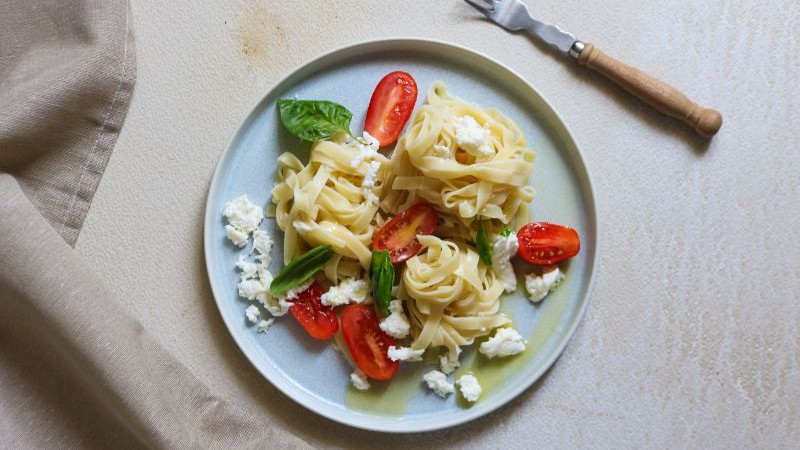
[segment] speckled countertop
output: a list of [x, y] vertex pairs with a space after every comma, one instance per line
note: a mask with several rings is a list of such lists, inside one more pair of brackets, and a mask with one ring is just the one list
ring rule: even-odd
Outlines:
[[[428, 447], [475, 448], [676, 448], [796, 448], [800, 439], [800, 110], [800, 54], [794, 44], [800, 40], [800, 3], [790, 0], [761, 3], [743, 0], [663, 1], [614, 0], [546, 2], [527, 0], [541, 17], [559, 24], [623, 60], [680, 87], [695, 100], [720, 110], [726, 119], [722, 131], [709, 145], [698, 139], [680, 125], [649, 110], [606, 81], [537, 46], [522, 35], [511, 35], [476, 18], [472, 10], [458, 0], [389, 2], [352, 0], [171, 2], [139, 0], [132, 5], [137, 38], [138, 80], [130, 113], [77, 244], [77, 249], [120, 294], [137, 318], [205, 383], [319, 446], [358, 448]], [[348, 43], [389, 36], [417, 36], [447, 40], [489, 54], [527, 77], [560, 113], [578, 140], [593, 176], [600, 209], [600, 267], [590, 309], [566, 351], [546, 377], [512, 403], [485, 418], [454, 429], [430, 434], [400, 436], [363, 432], [330, 422], [293, 403], [264, 380], [237, 350], [214, 305], [204, 267], [201, 239], [204, 204], [214, 166], [232, 132], [252, 106], [276, 81], [316, 55]]]

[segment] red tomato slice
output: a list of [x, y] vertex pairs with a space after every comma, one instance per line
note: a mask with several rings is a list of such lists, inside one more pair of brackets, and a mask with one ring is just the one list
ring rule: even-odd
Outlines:
[[325, 291], [319, 283], [314, 282], [310, 287], [289, 301], [293, 303], [289, 310], [302, 327], [314, 338], [322, 340], [327, 339], [335, 335], [339, 328], [338, 320], [333, 307], [321, 304], [321, 297]]
[[378, 318], [373, 308], [359, 304], [353, 304], [346, 307], [342, 314], [342, 333], [351, 355], [358, 367], [369, 377], [380, 380], [387, 380], [392, 378], [398, 370], [399, 362], [388, 358], [388, 347], [395, 345], [394, 340], [379, 328]]
[[417, 94], [417, 88], [415, 80], [407, 72], [395, 71], [385, 76], [377, 85], [372, 95], [366, 117], [364, 129], [379, 141], [381, 147], [388, 146], [396, 141], [402, 129], [408, 120], [416, 102]]
[[550, 265], [570, 258], [576, 255], [580, 249], [580, 238], [574, 229], [555, 224], [544, 222], [526, 224], [517, 234], [519, 245], [518, 255], [530, 263], [538, 265]]
[[438, 220], [438, 216], [434, 208], [427, 203], [422, 202], [415, 205], [397, 215], [376, 232], [373, 238], [373, 249], [378, 250], [389, 250], [392, 263], [396, 264], [407, 260], [419, 253], [422, 247], [417, 238], [418, 234], [430, 234], [435, 230]]

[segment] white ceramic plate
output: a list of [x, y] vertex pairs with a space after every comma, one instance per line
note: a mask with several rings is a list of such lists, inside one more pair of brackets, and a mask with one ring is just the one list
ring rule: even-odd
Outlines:
[[[391, 39], [358, 44], [336, 50], [307, 63], [279, 83], [256, 105], [233, 136], [218, 165], [208, 194], [204, 241], [206, 262], [213, 293], [226, 326], [247, 358], [277, 388], [307, 408], [333, 420], [360, 428], [390, 432], [414, 432], [445, 428], [480, 417], [510, 401], [534, 383], [556, 360], [575, 330], [587, 306], [597, 259], [597, 229], [595, 205], [590, 179], [574, 139], [553, 109], [532, 86], [504, 65], [468, 49], [447, 43], [420, 39]], [[583, 240], [580, 254], [562, 267], [566, 273], [566, 281], [537, 306], [525, 299], [523, 287], [503, 299], [503, 311], [513, 317], [515, 326], [528, 340], [527, 350], [519, 356], [490, 362], [470, 349], [462, 354], [462, 367], [455, 375], [470, 369], [477, 375], [485, 391], [477, 403], [467, 406], [454, 394], [443, 400], [422, 386], [421, 375], [435, 367], [434, 361], [403, 365], [392, 382], [375, 382], [368, 392], [359, 392], [349, 386], [350, 366], [330, 343], [310, 339], [290, 315], [282, 318], [263, 335], [247, 324], [243, 313], [248, 303], [237, 297], [238, 275], [233, 264], [243, 252], [226, 240], [222, 212], [225, 202], [246, 193], [255, 203], [267, 207], [279, 153], [295, 151], [306, 161], [310, 146], [289, 135], [280, 124], [275, 105], [279, 98], [323, 99], [338, 102], [354, 112], [351, 130], [359, 133], [373, 88], [384, 74], [394, 70], [405, 70], [414, 76], [420, 89], [418, 105], [425, 101], [425, 91], [436, 79], [445, 81], [451, 93], [485, 107], [495, 106], [518, 123], [537, 156], [532, 183], [538, 193], [532, 207], [534, 220], [555, 222], [575, 227]], [[277, 274], [282, 260], [282, 235], [271, 218], [260, 226], [271, 232], [276, 243], [271, 270]]]

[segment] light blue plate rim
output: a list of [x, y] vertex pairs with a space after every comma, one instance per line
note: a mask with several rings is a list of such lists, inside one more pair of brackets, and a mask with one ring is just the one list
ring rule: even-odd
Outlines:
[[[348, 44], [329, 51], [298, 67], [278, 82], [251, 106], [246, 117], [231, 137], [219, 159], [208, 192], [204, 222], [204, 254], [209, 281], [215, 301], [225, 324], [237, 345], [254, 367], [281, 392], [308, 409], [336, 422], [366, 430], [391, 433], [409, 433], [439, 430], [469, 422], [492, 412], [511, 401], [535, 383], [557, 360], [573, 336], [587, 309], [594, 289], [595, 277], [599, 262], [599, 245], [600, 225], [597, 220], [598, 205], [594, 190], [592, 177], [575, 138], [549, 101], [530, 83], [514, 70], [491, 57], [464, 46], [440, 40], [420, 37], [390, 37]], [[529, 379], [489, 401], [478, 404], [452, 419], [422, 422], [405, 421], [383, 416], [370, 416], [361, 412], [345, 415], [326, 409], [326, 405], [288, 381], [278, 369], [269, 364], [259, 364], [257, 352], [245, 344], [239, 333], [243, 323], [228, 319], [223, 312], [222, 298], [223, 288], [213, 266], [207, 262], [212, 256], [213, 228], [219, 227], [219, 211], [212, 210], [211, 203], [221, 183], [221, 169], [229, 158], [235, 143], [242, 134], [259, 105], [274, 91], [279, 90], [304, 69], [321, 64], [328, 60], [335, 60], [342, 54], [344, 59], [355, 51], [374, 51], [383, 47], [409, 46], [408, 45], [432, 48], [436, 47], [453, 49], [480, 59], [515, 78], [529, 89], [546, 107], [545, 113], [555, 118], [553, 126], [562, 128], [556, 132], [562, 133], [575, 149], [575, 155], [571, 162], [584, 180], [582, 190], [585, 196], [587, 219], [591, 235], [582, 241], [593, 243], [593, 256], [588, 262], [588, 280], [579, 310], [560, 341], [547, 359]]]

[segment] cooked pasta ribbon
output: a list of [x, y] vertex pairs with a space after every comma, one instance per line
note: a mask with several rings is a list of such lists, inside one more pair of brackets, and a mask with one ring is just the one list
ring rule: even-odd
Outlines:
[[[377, 202], [369, 200], [364, 187], [365, 178], [372, 176], [374, 185], [368, 191], [379, 198], [384, 190], [383, 180], [388, 169], [388, 159], [377, 151], [369, 155], [369, 161], [358, 155], [365, 147], [349, 142], [319, 141], [312, 146], [309, 163], [305, 166], [291, 153], [283, 153], [278, 159], [278, 168], [275, 185], [272, 191], [272, 200], [277, 224], [284, 233], [284, 262], [288, 263], [311, 247], [328, 244], [337, 255], [327, 263], [324, 273], [333, 283], [346, 277], [361, 277], [362, 271], [369, 268], [372, 255], [369, 247], [376, 227], [375, 222], [379, 206]], [[374, 175], [369, 175], [372, 162], [377, 162], [379, 167]]]
[[423, 245], [423, 253], [408, 260], [402, 274], [398, 295], [407, 305], [411, 315], [413, 341], [412, 346], [415, 350], [425, 349], [431, 346], [445, 346], [451, 355], [458, 354], [460, 346], [472, 344], [476, 337], [488, 335], [492, 329], [510, 323], [509, 319], [499, 313], [500, 297], [503, 292], [503, 284], [493, 271], [483, 264], [474, 248], [464, 243], [447, 241], [434, 236], [420, 236], [419, 240]]
[[[527, 204], [534, 198], [534, 189], [527, 184], [533, 168], [534, 152], [526, 146], [525, 138], [516, 124], [496, 109], [484, 109], [450, 95], [444, 83], [436, 81], [428, 90], [426, 104], [419, 107], [411, 117], [407, 130], [400, 138], [392, 157], [392, 173], [388, 182], [393, 187], [381, 205], [390, 212], [396, 214], [421, 200], [425, 200], [446, 216], [445, 222], [437, 234], [449, 237], [474, 239], [477, 218], [495, 219], [502, 224], [514, 223], [520, 225], [528, 221]], [[470, 117], [489, 133], [487, 145], [491, 153], [485, 156], [477, 156], [458, 146], [456, 137], [458, 121], [464, 117]]]

